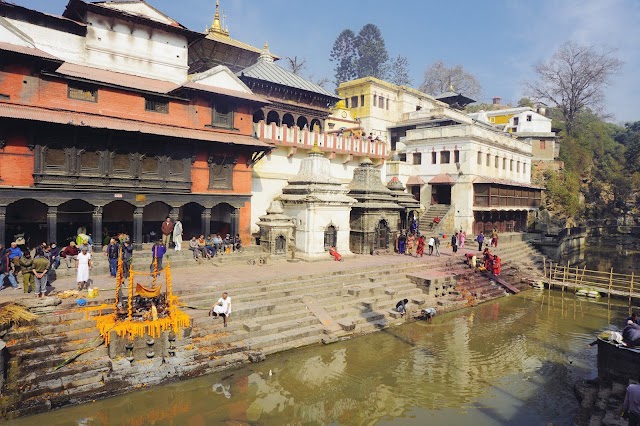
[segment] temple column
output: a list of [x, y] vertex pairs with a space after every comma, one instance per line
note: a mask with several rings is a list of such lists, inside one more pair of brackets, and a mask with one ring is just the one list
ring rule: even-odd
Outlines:
[[4, 247], [6, 240], [5, 230], [6, 228], [6, 206], [0, 206], [0, 242]]
[[92, 217], [93, 229], [93, 233], [92, 237], [93, 241], [93, 250], [98, 253], [102, 251], [102, 236], [103, 214], [102, 207], [97, 205], [94, 209]]
[[211, 208], [205, 208], [202, 213], [201, 216], [201, 233], [206, 236], [208, 236], [211, 232]]
[[169, 216], [173, 223], [175, 224], [176, 220], [177, 222], [179, 218], [179, 214], [180, 208], [178, 207], [172, 207], [172, 208], [169, 213]]
[[231, 223], [230, 225], [231, 231], [230, 233], [232, 237], [236, 237], [234, 236], [239, 233], [239, 219], [240, 215], [239, 208], [234, 208], [234, 209], [231, 213]]
[[53, 242], [57, 242], [57, 206], [49, 206], [47, 213], [47, 240], [49, 244]]
[[143, 217], [143, 213], [144, 207], [136, 207], [134, 211], [133, 224], [133, 242], [134, 250], [142, 250], [142, 239]]

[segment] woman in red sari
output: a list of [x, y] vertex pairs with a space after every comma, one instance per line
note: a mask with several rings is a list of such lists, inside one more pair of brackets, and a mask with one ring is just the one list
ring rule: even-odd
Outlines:
[[333, 257], [335, 261], [343, 261], [342, 257], [337, 251], [335, 248], [336, 247], [330, 247], [329, 252], [329, 254]]
[[416, 257], [420, 256], [421, 257], [423, 256], [425, 244], [425, 239], [423, 235], [420, 235], [417, 242]]

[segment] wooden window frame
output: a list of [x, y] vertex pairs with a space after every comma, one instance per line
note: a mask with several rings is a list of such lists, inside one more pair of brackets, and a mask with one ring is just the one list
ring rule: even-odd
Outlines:
[[[67, 95], [68, 99], [78, 100], [85, 102], [98, 103], [98, 88], [89, 85], [68, 83], [67, 88]], [[91, 93], [91, 99], [84, 96], [72, 95], [78, 92]]]
[[145, 97], [145, 111], [150, 112], [166, 114], [170, 113], [169, 112], [169, 104], [168, 100], [156, 99], [158, 98]]

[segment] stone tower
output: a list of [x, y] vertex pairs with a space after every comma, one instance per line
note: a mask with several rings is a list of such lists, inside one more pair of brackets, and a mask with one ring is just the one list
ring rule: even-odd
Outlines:
[[377, 250], [393, 251], [394, 239], [400, 219], [400, 211], [404, 209], [397, 204], [392, 192], [383, 183], [381, 179], [381, 171], [367, 158], [361, 162], [359, 167], [354, 170], [354, 177], [349, 186], [348, 195], [359, 201], [352, 208], [350, 216], [350, 247], [352, 252], [362, 254], [370, 254]]

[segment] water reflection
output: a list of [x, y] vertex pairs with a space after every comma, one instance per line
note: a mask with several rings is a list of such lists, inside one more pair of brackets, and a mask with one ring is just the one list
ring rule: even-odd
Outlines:
[[270, 357], [266, 362], [235, 371], [173, 384], [146, 391], [49, 413], [24, 419], [11, 423], [17, 425], [64, 425], [81, 421], [88, 425], [134, 425], [288, 424], [423, 424], [427, 421], [434, 424], [543, 424], [549, 421], [559, 424], [570, 423], [577, 404], [571, 388], [575, 380], [595, 374], [595, 349], [587, 347], [596, 332], [613, 324], [621, 324], [626, 314], [626, 307], [615, 303], [582, 301], [569, 294], [529, 291], [491, 303], [434, 318], [433, 323], [417, 323], [340, 343]]

